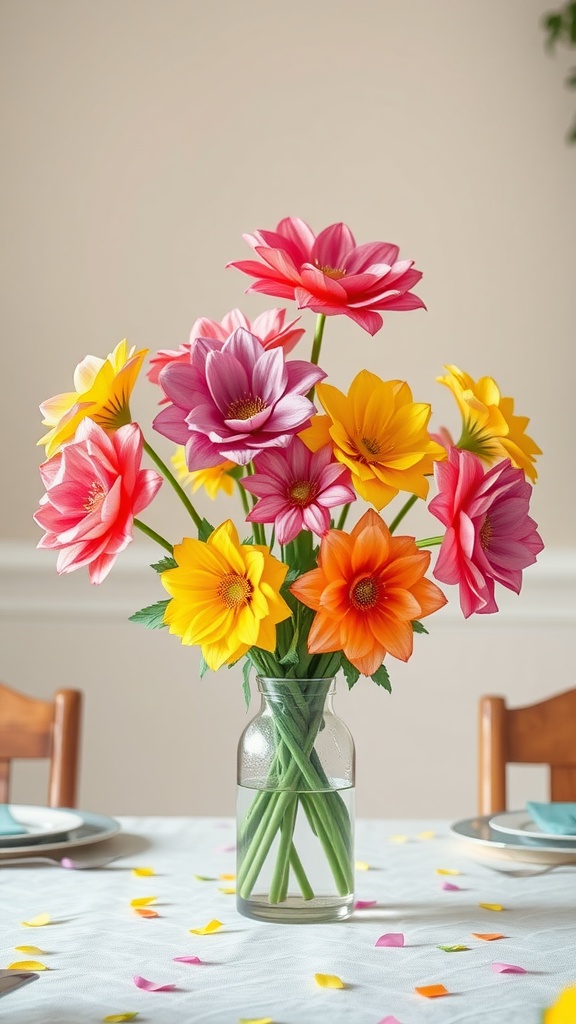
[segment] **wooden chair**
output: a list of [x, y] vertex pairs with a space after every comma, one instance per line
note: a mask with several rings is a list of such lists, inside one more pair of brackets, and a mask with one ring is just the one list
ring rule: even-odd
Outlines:
[[0, 683], [0, 802], [5, 803], [9, 802], [10, 769], [12, 760], [18, 758], [49, 758], [51, 763], [49, 779], [48, 802], [49, 807], [75, 807], [76, 801], [82, 692], [71, 689], [61, 689], [56, 692], [53, 701], [47, 701], [23, 695]]
[[506, 810], [506, 763], [520, 763], [547, 764], [550, 768], [550, 800], [555, 801], [576, 801], [576, 689], [571, 689], [529, 706], [509, 708], [502, 696], [485, 696], [481, 698], [479, 708], [479, 814], [486, 815]]

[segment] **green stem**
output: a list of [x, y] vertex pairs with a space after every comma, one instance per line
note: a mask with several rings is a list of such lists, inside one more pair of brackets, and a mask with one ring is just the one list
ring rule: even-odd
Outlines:
[[336, 527], [337, 530], [342, 530], [346, 521], [351, 505], [351, 503], [347, 503], [349, 504], [344, 505], [341, 511]]
[[410, 510], [418, 499], [417, 495], [413, 494], [406, 502], [392, 521], [389, 527], [390, 533], [394, 533], [395, 530], [405, 516]]
[[172, 555], [173, 553], [173, 546], [163, 537], [151, 528], [135, 517], [133, 523], [139, 530], [160, 545]]
[[156, 465], [164, 477], [169, 482], [184, 505], [199, 530], [202, 524], [202, 520], [196, 511], [192, 503], [175, 477], [168, 467], [149, 444], [145, 439], [143, 445], [145, 451]]
[[240, 482], [241, 481], [237, 481], [237, 484], [241, 499], [243, 508], [246, 516], [250, 513], [250, 507], [246, 491]]
[[[315, 365], [318, 365], [319, 358], [321, 349], [326, 317], [324, 314], [318, 314], [316, 322], [315, 332], [313, 342], [310, 362]], [[313, 401], [314, 395], [314, 387], [312, 387], [307, 396], [310, 401]]]
[[416, 546], [419, 548], [435, 546], [439, 545], [443, 542], [444, 538], [443, 536], [435, 536], [416, 541]]
[[292, 803], [287, 810], [282, 821], [280, 829], [280, 839], [273, 876], [271, 882], [269, 898], [271, 904], [281, 903], [286, 897], [290, 855], [298, 803], [298, 798], [294, 795]]

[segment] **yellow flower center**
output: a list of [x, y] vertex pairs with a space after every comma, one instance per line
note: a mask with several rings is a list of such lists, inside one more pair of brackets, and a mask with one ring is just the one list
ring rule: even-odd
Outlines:
[[218, 590], [219, 597], [228, 608], [235, 609], [240, 605], [244, 605], [248, 603], [253, 591], [253, 586], [245, 577], [234, 573], [230, 573], [222, 578], [219, 585]]
[[333, 268], [327, 265], [320, 265], [318, 259], [315, 259], [315, 266], [326, 276], [334, 280], [338, 280], [347, 275], [347, 271], [345, 269]]
[[245, 395], [243, 397], [231, 402], [228, 407], [226, 417], [228, 419], [246, 420], [251, 418], [266, 408], [266, 403], [259, 396]]
[[350, 590], [349, 595], [352, 605], [358, 610], [363, 611], [374, 607], [378, 600], [380, 588], [378, 583], [372, 576], [362, 578], [353, 584]]
[[90, 486], [86, 500], [83, 507], [89, 513], [96, 511], [99, 509], [104, 501], [106, 494], [103, 484], [99, 481], [94, 481]]
[[291, 485], [288, 491], [288, 496], [291, 502], [302, 507], [307, 506], [316, 496], [318, 489], [318, 484], [313, 481], [300, 480]]
[[488, 514], [485, 518], [480, 530], [480, 543], [483, 550], [489, 547], [493, 531], [492, 524]]

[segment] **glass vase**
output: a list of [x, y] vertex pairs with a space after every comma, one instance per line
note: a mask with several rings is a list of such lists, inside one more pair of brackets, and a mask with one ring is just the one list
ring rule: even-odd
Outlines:
[[347, 918], [353, 910], [354, 859], [354, 745], [350, 731], [334, 713], [335, 679], [277, 679], [257, 678], [262, 707], [243, 732], [238, 747], [237, 856], [237, 908], [246, 917], [275, 922], [329, 922]]

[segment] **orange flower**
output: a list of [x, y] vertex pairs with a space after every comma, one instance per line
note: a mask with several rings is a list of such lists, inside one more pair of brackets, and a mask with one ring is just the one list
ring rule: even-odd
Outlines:
[[362, 674], [369, 676], [378, 669], [387, 653], [405, 662], [412, 655], [413, 643], [412, 622], [432, 613], [447, 603], [443, 593], [434, 583], [423, 577], [430, 563], [430, 552], [418, 550], [412, 537], [391, 535], [387, 526], [373, 510], [368, 510], [349, 534], [338, 530], [331, 530], [322, 538], [318, 568], [306, 573], [289, 587], [293, 595], [317, 613], [309, 633], [308, 648], [310, 654], [341, 651]]

